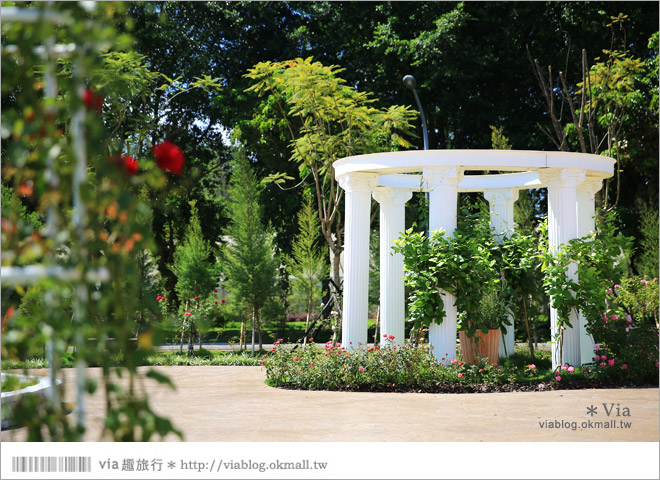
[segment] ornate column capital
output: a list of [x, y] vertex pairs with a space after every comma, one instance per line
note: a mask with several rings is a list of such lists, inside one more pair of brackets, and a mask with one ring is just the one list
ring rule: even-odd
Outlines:
[[352, 172], [340, 176], [337, 180], [342, 189], [348, 192], [358, 191], [367, 192], [371, 192], [376, 186], [378, 182], [378, 174], [359, 172]]
[[408, 189], [404, 189], [378, 186], [380, 187], [375, 187], [372, 193], [373, 198], [380, 204], [391, 205], [404, 205], [412, 196], [412, 191]]
[[484, 196], [491, 206], [496, 205], [502, 205], [513, 204], [518, 198], [519, 193], [518, 189], [510, 188], [498, 188], [494, 189], [484, 189]]
[[584, 181], [586, 177], [586, 170], [580, 169], [569, 169], [549, 168], [539, 169], [539, 178], [542, 183], [548, 187], [576, 187]]
[[453, 185], [457, 186], [463, 178], [463, 168], [453, 166], [451, 167], [429, 168], [423, 168], [423, 178], [429, 189], [433, 189], [435, 186], [444, 185]]
[[579, 196], [583, 195], [588, 197], [593, 198], [598, 191], [601, 190], [603, 183], [602, 179], [594, 178], [586, 178], [586, 180], [579, 185], [577, 192]]

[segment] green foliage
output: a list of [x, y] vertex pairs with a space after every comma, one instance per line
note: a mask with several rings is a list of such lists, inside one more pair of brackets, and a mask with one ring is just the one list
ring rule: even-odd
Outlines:
[[462, 213], [465, 219], [454, 232], [453, 237], [448, 237], [444, 231], [432, 231], [430, 237], [408, 229], [395, 244], [394, 251], [402, 254], [404, 258], [405, 284], [410, 288], [409, 301], [410, 318], [415, 322], [415, 328], [428, 327], [432, 322], [441, 323], [444, 316], [444, 305], [440, 291], [445, 291], [455, 296], [462, 328], [471, 338], [477, 330], [487, 333], [490, 328], [501, 326], [504, 321], [504, 308], [498, 301], [498, 308], [493, 317], [484, 318], [481, 314], [486, 307], [481, 305], [485, 296], [492, 295], [499, 290], [502, 278], [498, 259], [499, 255], [488, 220], [482, 212], [472, 213], [465, 208]]
[[624, 280], [620, 284], [615, 284], [606, 290], [606, 304], [601, 309], [601, 317], [590, 322], [589, 330], [597, 343], [594, 347], [594, 368], [603, 375], [624, 381], [638, 384], [658, 382], [658, 279], [648, 280], [633, 277]]
[[260, 326], [260, 315], [264, 305], [278, 294], [277, 282], [279, 263], [274, 251], [273, 234], [263, 226], [259, 195], [262, 188], [255, 175], [244, 152], [237, 152], [230, 183], [227, 207], [232, 221], [225, 232], [229, 240], [223, 250], [224, 266], [226, 274], [226, 287], [239, 307], [245, 310], [252, 319], [253, 329]]
[[659, 239], [660, 231], [658, 209], [650, 203], [638, 201], [637, 205], [639, 213], [639, 229], [640, 233], [639, 244], [639, 251], [636, 259], [635, 266], [637, 270], [641, 275], [649, 278], [658, 277], [659, 273], [659, 261], [660, 243]]
[[177, 277], [176, 291], [182, 304], [192, 300], [196, 296], [207, 296], [213, 289], [217, 282], [215, 265], [210, 261], [211, 249], [208, 243], [203, 237], [195, 203], [191, 207], [191, 218], [184, 242], [175, 250], [173, 270]]
[[298, 214], [298, 226], [299, 232], [293, 244], [291, 257], [285, 257], [285, 262], [288, 266], [288, 272], [291, 277], [291, 288], [302, 296], [304, 300], [304, 307], [307, 312], [307, 322], [317, 309], [322, 295], [321, 288], [321, 282], [329, 275], [327, 248], [320, 247], [317, 240], [320, 234], [320, 224], [317, 212], [314, 207], [311, 192], [306, 193], [302, 208]]
[[491, 134], [491, 148], [495, 150], [511, 150], [512, 148], [508, 138], [504, 135], [502, 127], [496, 127], [490, 124]]
[[633, 240], [615, 231], [613, 214], [606, 215], [602, 222], [591, 236], [574, 239], [555, 252], [549, 250], [546, 244], [542, 245], [544, 284], [545, 293], [551, 298], [552, 306], [557, 309], [557, 341], [561, 344], [565, 327], [577, 327], [570, 324], [569, 316], [573, 311], [582, 313], [590, 325], [602, 318], [603, 307], [605, 304], [607, 288], [614, 283], [621, 283], [622, 279], [629, 275], [630, 259]]
[[[1, 205], [2, 217], [5, 223], [3, 223], [3, 231], [16, 229], [16, 232], [23, 238], [27, 237], [31, 234], [41, 229], [43, 225], [42, 221], [37, 213], [33, 211], [29, 211], [27, 207], [21, 200], [11, 187], [7, 186], [3, 183], [1, 187]], [[28, 187], [28, 191], [31, 191], [31, 187]]]
[[[372, 105], [375, 101], [368, 93], [359, 91], [347, 85], [345, 80], [338, 76], [344, 70], [336, 66], [326, 66], [310, 57], [278, 62], [261, 62], [251, 68], [245, 76], [254, 82], [247, 90], [266, 97], [252, 123], [263, 135], [276, 127], [285, 128], [279, 124], [283, 120], [290, 136], [291, 158], [298, 166], [301, 179], [311, 176], [314, 186], [318, 214], [322, 234], [333, 254], [331, 277], [339, 285], [339, 263], [343, 245], [343, 218], [340, 211], [344, 190], [338, 186], [334, 175], [333, 162], [347, 156], [392, 150], [412, 146], [405, 138], [413, 130], [410, 123], [414, 117], [414, 111], [405, 106], [394, 105], [380, 110]], [[339, 332], [339, 324], [334, 331]]]
[[455, 360], [448, 364], [438, 362], [426, 346], [414, 346], [408, 343], [400, 347], [384, 346], [364, 347], [348, 351], [339, 345], [335, 346], [329, 341], [321, 351], [313, 342], [299, 349], [291, 350], [278, 343], [273, 351], [262, 355], [261, 361], [266, 370], [267, 383], [272, 386], [301, 389], [320, 390], [403, 391], [444, 392], [450, 391], [467, 392], [487, 391], [489, 387], [516, 387], [548, 382], [554, 388], [584, 384], [598, 385], [603, 375], [599, 372], [565, 367], [554, 373], [547, 352], [541, 352], [539, 357], [534, 359], [522, 351], [506, 359], [503, 364], [469, 365], [462, 361]]
[[[47, 277], [29, 289], [19, 315], [10, 315], [18, 305], [14, 293], [23, 289], [3, 282], [3, 360], [24, 360], [31, 348], [45, 342], [54, 374], [68, 361], [68, 346], [76, 346], [76, 364], [101, 366], [101, 390], [104, 394], [105, 437], [116, 440], [145, 440], [176, 431], [169, 421], [153, 413], [142, 391], [134, 385], [147, 379], [137, 368], [141, 355], [159, 341], [159, 332], [152, 327], [140, 333], [135, 343], [135, 319], [140, 312], [157, 317], [155, 298], [141, 298], [150, 281], [143, 268], [147, 263], [137, 260], [138, 253], [155, 248], [151, 232], [152, 206], [158, 206], [163, 191], [176, 191], [166, 174], [157, 168], [153, 158], [140, 158], [138, 170], [130, 173], [116, 155], [124, 152], [115, 148], [120, 143], [107, 128], [102, 115], [105, 104], [98, 92], [85, 91], [90, 75], [103, 68], [103, 56], [110, 48], [125, 49], [129, 38], [116, 32], [114, 19], [125, 7], [118, 2], [85, 4], [70, 3], [36, 4], [24, 8], [57, 12], [66, 18], [62, 26], [43, 21], [3, 25], [3, 44], [14, 44], [17, 49], [2, 57], [2, 99], [3, 203], [6, 185], [25, 197], [39, 219], [45, 219], [43, 227], [28, 238], [21, 238], [3, 222], [2, 237], [3, 265], [15, 266], [33, 263], [79, 273], [80, 278], [65, 281]], [[14, 414], [27, 425], [29, 440], [80, 440], [85, 430], [61, 405], [25, 402]], [[57, 43], [76, 42], [76, 49], [65, 59], [48, 64], [34, 49], [46, 45], [51, 37]], [[102, 282], [88, 281], [88, 274], [104, 270], [109, 278]], [[78, 395], [92, 394], [96, 387], [91, 381], [76, 390]], [[47, 83], [49, 72], [57, 85]], [[150, 199], [144, 191], [154, 192]], [[110, 89], [102, 94], [112, 96]]]

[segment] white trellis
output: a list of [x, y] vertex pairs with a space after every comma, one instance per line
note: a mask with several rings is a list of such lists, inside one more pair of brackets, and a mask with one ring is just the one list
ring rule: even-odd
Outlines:
[[[490, 150], [428, 150], [421, 151], [391, 152], [348, 157], [334, 162], [335, 176], [345, 193], [345, 225], [344, 282], [342, 344], [350, 348], [367, 343], [367, 324], [369, 267], [368, 262], [371, 195], [380, 205], [380, 301], [382, 333], [395, 336], [398, 343], [403, 341], [404, 322], [403, 261], [401, 254], [392, 254], [391, 247], [403, 231], [405, 223], [405, 205], [414, 191], [429, 191], [429, 226], [430, 230], [443, 229], [450, 236], [456, 227], [458, 192], [483, 192], [490, 205], [491, 225], [497, 235], [505, 235], [513, 229], [513, 205], [521, 189], [548, 188], [548, 220], [550, 249], [557, 249], [575, 237], [586, 235], [594, 229], [594, 195], [601, 188], [603, 180], [613, 175], [614, 160], [608, 157], [589, 154], [558, 152]], [[588, 335], [584, 318], [571, 318], [572, 327], [564, 331], [563, 352], [557, 342], [552, 345], [553, 368], [562, 362], [577, 365], [591, 360], [593, 341]], [[432, 324], [429, 330], [429, 341], [437, 358], [455, 359], [456, 353], [457, 314], [453, 295], [444, 292], [445, 318], [441, 325]], [[513, 352], [514, 340], [512, 324], [501, 339], [500, 354]], [[463, 176], [466, 170], [508, 171], [513, 173]], [[553, 335], [557, 328], [557, 311], [551, 308], [551, 325]]]
[[[74, 342], [77, 351], [82, 350], [84, 340], [80, 326], [84, 319], [84, 305], [86, 301], [89, 283], [106, 282], [110, 277], [109, 271], [104, 268], [82, 274], [80, 270], [73, 267], [32, 265], [20, 267], [6, 266], [1, 269], [3, 287], [19, 285], [31, 285], [44, 278], [52, 278], [76, 283], [74, 307], [74, 322], [77, 327]], [[77, 240], [82, 239], [86, 220], [86, 208], [81, 199], [80, 189], [87, 179], [87, 165], [85, 141], [83, 127], [85, 112], [82, 106], [72, 116], [71, 133], [75, 165], [72, 187], [72, 193], [74, 214], [73, 219]], [[67, 56], [76, 51], [76, 44], [56, 45], [52, 35], [44, 44], [33, 49], [46, 63], [44, 97], [52, 99], [53, 109], [57, 94], [57, 85], [54, 73], [54, 63], [58, 57]], [[55, 24], [68, 24], [72, 20], [68, 15], [47, 10], [32, 10], [13, 7], [2, 8], [3, 23], [16, 22], [29, 23], [46, 21]], [[79, 426], [84, 426], [85, 404], [85, 372], [86, 364], [82, 355], [77, 355], [76, 366], [76, 418]], [[60, 405], [54, 361], [54, 341], [52, 337], [47, 341], [46, 352], [50, 373], [50, 399], [57, 409]], [[54, 164], [57, 152], [51, 149], [48, 155], [47, 169], [45, 175], [50, 189], [59, 188], [59, 179]], [[58, 228], [57, 215], [52, 205], [47, 212], [44, 235], [56, 238]], [[76, 88], [76, 94], [82, 96], [84, 86], [82, 81], [83, 73], [79, 64], [74, 64], [74, 77]], [[4, 48], [7, 53], [14, 54], [19, 50], [14, 46], [10, 45]]]

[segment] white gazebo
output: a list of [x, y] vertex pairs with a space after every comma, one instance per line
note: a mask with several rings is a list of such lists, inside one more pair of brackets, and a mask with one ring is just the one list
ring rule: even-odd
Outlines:
[[[557, 248], [574, 238], [587, 235], [594, 229], [594, 194], [601, 189], [603, 180], [613, 175], [614, 160], [608, 157], [589, 154], [557, 152], [492, 150], [426, 150], [380, 153], [347, 157], [334, 162], [335, 177], [345, 192], [345, 235], [342, 343], [349, 348], [367, 343], [370, 211], [372, 196], [380, 205], [380, 305], [382, 333], [395, 336], [395, 342], [403, 343], [405, 307], [402, 255], [390, 252], [393, 243], [405, 229], [405, 205], [415, 191], [429, 192], [429, 230], [444, 229], [450, 236], [456, 227], [458, 192], [483, 192], [490, 205], [491, 223], [496, 233], [504, 235], [513, 229], [513, 205], [520, 189], [548, 188], [548, 223], [550, 248]], [[556, 343], [552, 345], [553, 368], [564, 362], [576, 366], [592, 360], [593, 342], [586, 331], [584, 318], [571, 318], [572, 328], [564, 331], [563, 354]], [[455, 359], [456, 354], [457, 316], [453, 295], [444, 292], [445, 318], [441, 325], [432, 324], [429, 330], [429, 341], [437, 358]], [[514, 343], [513, 326], [509, 326], [503, 338], [499, 353], [513, 352]], [[462, 175], [467, 170], [507, 171], [507, 174]], [[556, 311], [551, 309], [552, 334], [556, 333]]]

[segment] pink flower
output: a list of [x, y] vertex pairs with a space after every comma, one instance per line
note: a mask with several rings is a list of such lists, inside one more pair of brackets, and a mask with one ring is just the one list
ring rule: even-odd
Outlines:
[[570, 372], [573, 372], [575, 370], [573, 366], [569, 366], [567, 370]]
[[594, 344], [593, 349], [595, 351], [601, 350], [600, 349], [600, 345], [598, 344]]
[[607, 360], [607, 356], [606, 355], [602, 355], [601, 358], [603, 361]]
[[606, 362], [601, 362], [600, 365], [601, 367], [605, 367], [607, 365]]
[[632, 323], [632, 317], [629, 315], [627, 315], [626, 318], [627, 323], [630, 323], [628, 324]]
[[479, 369], [479, 373], [483, 373], [485, 371], [483, 369]]
[[314, 366], [314, 362], [310, 362], [310, 366]]
[[297, 355], [295, 358], [294, 356], [294, 361], [299, 361], [299, 357]]
[[456, 358], [455, 360], [454, 358], [451, 362], [452, 364], [456, 364], [457, 362]]
[[364, 370], [363, 367], [359, 367], [359, 372], [362, 372]]
[[190, 316], [193, 314], [189, 312], [185, 312], [184, 316], [185, 315], [186, 316]]
[[604, 320], [605, 323], [607, 323], [609, 319], [610, 318], [606, 315], [605, 315], [603, 320]]
[[621, 288], [620, 285], [616, 284], [614, 286], [615, 289], [619, 289]]
[[594, 358], [595, 361], [598, 362], [600, 361], [601, 357], [598, 355], [597, 354]]
[[461, 374], [460, 372], [458, 375], [458, 378], [462, 378], [463, 376], [462, 372]]
[[388, 338], [388, 335], [387, 334], [383, 334], [383, 338]]
[[460, 365], [458, 366], [461, 366], [465, 363], [462, 361], [461, 360], [458, 364]]
[[502, 372], [502, 369], [499, 369], [496, 371], [501, 372]]
[[584, 366], [583, 369], [584, 372], [589, 372], [590, 370], [588, 366]]
[[498, 363], [496, 363], [492, 364], [496, 367], [498, 366]]
[[624, 363], [621, 367], [623, 370], [627, 370], [628, 366], [627, 368], [627, 364]]
[[657, 360], [655, 364], [656, 368], [660, 367], [659, 366], [659, 362]]
[[561, 381], [561, 376], [557, 375], [556, 377], [555, 375], [555, 380], [557, 381]]
[[657, 282], [656, 283], [658, 282], [658, 278], [656, 277], [657, 278], [653, 278], [653, 282]]
[[568, 367], [566, 365], [562, 365], [561, 368], [561, 370], [567, 370]]
[[615, 364], [615, 360], [613, 359], [612, 359], [608, 360], [609, 367], [610, 366], [614, 366]]
[[536, 365], [534, 364], [529, 364], [528, 367], [530, 370], [534, 370], [536, 369]]
[[182, 173], [185, 160], [184, 155], [178, 146], [173, 143], [166, 140], [158, 145], [154, 146], [152, 150], [159, 168], [163, 170], [169, 171], [177, 175]]
[[313, 342], [314, 338], [312, 337], [310, 337], [309, 340], [311, 342]]
[[393, 335], [389, 335], [388, 339], [389, 338], [391, 340], [395, 339], [395, 336]]

